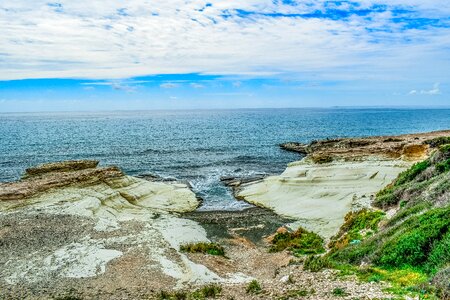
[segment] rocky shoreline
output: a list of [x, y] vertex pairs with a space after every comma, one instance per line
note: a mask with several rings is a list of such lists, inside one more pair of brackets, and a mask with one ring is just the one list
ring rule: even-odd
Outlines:
[[[211, 283], [223, 285], [220, 299], [291, 299], [294, 292], [301, 292], [307, 299], [336, 299], [335, 289], [344, 289], [348, 299], [364, 297], [368, 299], [391, 297], [384, 290], [386, 283], [362, 283], [353, 278], [342, 279], [332, 270], [315, 273], [304, 270], [301, 258], [295, 258], [288, 251], [268, 253], [268, 238], [281, 227], [294, 230], [301, 226], [328, 238], [337, 232], [347, 212], [370, 206], [373, 195], [414, 162], [427, 157], [436, 146], [427, 142], [438, 137], [450, 136], [450, 131], [390, 137], [373, 137], [362, 139], [338, 139], [312, 142], [308, 145], [289, 143], [280, 147], [307, 156], [301, 161], [291, 163], [281, 175], [265, 177], [242, 178], [222, 177], [222, 182], [231, 188], [236, 198], [260, 206], [239, 212], [223, 211], [196, 212], [201, 201], [191, 190], [188, 184], [148, 175], [141, 178], [128, 176], [116, 167], [98, 167], [98, 161], [73, 161], [47, 164], [26, 170], [24, 177], [16, 182], [0, 184], [0, 266], [0, 298], [11, 299], [158, 299], [161, 290], [192, 290]], [[180, 252], [181, 245], [198, 242], [222, 244], [227, 257]], [[246, 293], [246, 285], [255, 278], [263, 285], [262, 292], [257, 294]]]
[[238, 182], [232, 186], [235, 197], [253, 204], [270, 209], [280, 215], [297, 220], [287, 226], [294, 230], [301, 226], [315, 232], [328, 239], [335, 234], [344, 221], [344, 217], [348, 212], [370, 207], [372, 199], [376, 193], [390, 183], [402, 172], [414, 163], [427, 157], [435, 147], [426, 142], [436, 138], [450, 136], [450, 131], [436, 131], [438, 132], [376, 137], [331, 139], [320, 141], [314, 141], [307, 145], [298, 143], [288, 143], [281, 145], [282, 148], [302, 154], [307, 154], [301, 161], [290, 163], [287, 168], [282, 174], [268, 177], [250, 182]]

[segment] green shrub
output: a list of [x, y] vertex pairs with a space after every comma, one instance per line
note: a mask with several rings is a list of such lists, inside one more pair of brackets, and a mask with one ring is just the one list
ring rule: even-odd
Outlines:
[[[381, 190], [376, 194], [376, 198], [373, 204], [378, 207], [390, 206], [398, 204], [402, 200], [401, 198], [404, 191], [409, 188], [419, 190], [418, 183], [414, 181], [414, 185], [408, 185], [416, 179], [418, 175], [431, 166], [430, 160], [426, 160], [415, 164], [407, 170], [399, 174], [399, 176], [395, 179], [393, 183]], [[424, 186], [420, 186], [420, 188], [424, 188]], [[425, 186], [429, 183], [424, 183]]]
[[181, 291], [171, 292], [161, 291], [158, 296], [158, 299], [161, 300], [184, 300], [188, 299], [188, 296], [186, 292], [185, 291]]
[[209, 243], [201, 242], [199, 243], [193, 243], [185, 245], [180, 246], [180, 251], [184, 252], [195, 253], [199, 253], [208, 254], [212, 255], [225, 256], [225, 252], [223, 247], [216, 243]]
[[445, 155], [449, 154], [450, 152], [450, 143], [443, 145], [439, 147], [439, 151]]
[[425, 266], [425, 271], [432, 274], [436, 273], [440, 267], [444, 267], [446, 264], [450, 265], [450, 231], [447, 231], [444, 237], [440, 241], [436, 241], [432, 248], [431, 252], [428, 257], [427, 262]]
[[189, 295], [188, 299], [197, 300], [201, 300], [211, 298], [215, 298], [220, 295], [222, 291], [222, 287], [220, 285], [216, 284], [211, 284], [203, 287], [195, 291]]
[[[429, 286], [428, 282], [434, 274], [442, 274], [443, 269], [450, 267], [450, 207], [448, 201], [447, 194], [450, 189], [450, 181], [447, 173], [450, 169], [450, 143], [439, 147], [431, 158], [415, 165], [400, 174], [396, 180], [378, 193], [374, 204], [380, 206], [401, 204], [396, 214], [383, 225], [378, 231], [374, 230], [372, 236], [365, 235], [363, 239], [359, 239], [360, 229], [372, 219], [362, 219], [360, 223], [354, 220], [359, 218], [355, 215], [347, 216], [345, 222], [337, 236], [332, 238], [330, 245], [334, 247], [326, 256], [331, 266], [341, 270], [341, 274], [349, 273], [357, 275], [360, 279], [368, 281], [386, 281], [392, 284], [392, 293], [402, 293], [409, 292], [423, 295], [433, 293], [433, 287]], [[363, 263], [370, 263], [370, 267], [361, 269], [357, 267]], [[442, 295], [442, 285], [436, 284], [436, 291]], [[352, 244], [353, 239], [361, 242]], [[374, 218], [375, 225], [380, 219]], [[442, 283], [442, 275], [437, 282]]]
[[433, 139], [425, 141], [424, 143], [430, 145], [430, 147], [434, 148], [442, 145], [449, 144], [450, 144], [450, 137], [438, 137]]
[[395, 224], [399, 221], [418, 213], [430, 208], [431, 204], [428, 202], [422, 201], [424, 202], [419, 202], [413, 206], [409, 207], [405, 207], [400, 210], [390, 219], [389, 220], [387, 224], [388, 225], [390, 226]]
[[202, 300], [210, 298], [215, 298], [220, 295], [222, 291], [222, 287], [217, 284], [210, 284], [196, 290], [190, 293], [186, 291], [175, 291], [173, 292], [161, 291], [158, 296], [158, 299], [163, 300]]
[[360, 264], [363, 260], [367, 260], [374, 255], [378, 246], [377, 240], [375, 236], [363, 241], [359, 244], [350, 245], [346, 247], [330, 253], [328, 256], [332, 261], [354, 264]]
[[[433, 209], [419, 216], [413, 216], [400, 227], [404, 230], [398, 230], [398, 233], [384, 243], [376, 263], [382, 266], [389, 267], [404, 267], [413, 266], [424, 267], [426, 264], [428, 271], [438, 267], [441, 262], [433, 260], [430, 254], [441, 244], [440, 242], [448, 232], [450, 221], [450, 208], [443, 208]], [[435, 256], [440, 257], [446, 254], [436, 249]]]
[[376, 198], [373, 204], [377, 207], [391, 206], [397, 204], [400, 200], [398, 193], [393, 193], [397, 190], [392, 186], [389, 186], [384, 189], [380, 191], [376, 194]]
[[401, 173], [395, 181], [393, 186], [399, 186], [414, 179], [418, 175], [430, 166], [430, 164], [429, 160], [426, 160], [415, 164], [409, 169]]
[[313, 232], [308, 231], [302, 228], [300, 228], [294, 232], [277, 233], [272, 241], [272, 245], [269, 250], [271, 252], [278, 252], [287, 249], [291, 250], [295, 254], [317, 254], [325, 252], [323, 245], [324, 241], [320, 236]]
[[450, 171], [450, 159], [448, 159], [440, 163], [437, 163], [435, 167], [438, 172], [441, 173], [447, 172]]
[[338, 288], [333, 289], [332, 294], [335, 296], [343, 297], [348, 295], [348, 294], [345, 290], [345, 289], [337, 287]]
[[262, 288], [258, 281], [256, 280], [252, 280], [249, 284], [246, 289], [246, 292], [252, 294], [258, 294], [262, 292]]
[[[376, 232], [378, 229], [378, 224], [385, 215], [385, 213], [381, 211], [374, 211], [366, 209], [361, 210], [356, 212], [348, 212], [344, 219], [344, 223], [341, 227], [338, 234], [332, 238], [328, 246], [334, 251], [345, 247], [355, 241], [359, 241], [363, 240], [366, 236], [370, 236], [369, 232]], [[364, 236], [360, 233], [364, 230], [366, 233]]]
[[304, 263], [304, 269], [313, 272], [317, 272], [322, 270], [323, 269], [332, 267], [332, 265], [328, 257], [324, 256], [317, 255], [317, 256], [312, 255], [307, 257]]

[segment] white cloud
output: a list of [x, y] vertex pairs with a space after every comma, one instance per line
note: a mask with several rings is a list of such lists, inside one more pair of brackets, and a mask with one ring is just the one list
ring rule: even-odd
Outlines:
[[441, 94], [440, 88], [440, 84], [439, 83], [435, 83], [432, 89], [428, 90], [423, 90], [422, 89], [421, 94], [430, 95], [437, 95]]
[[119, 90], [127, 92], [135, 92], [141, 84], [146, 82], [148, 81], [126, 80], [108, 80], [106, 81], [98, 81], [82, 83], [82, 85], [85, 85], [84, 89], [86, 90], [90, 90], [94, 89], [94, 86], [109, 86], [115, 90]]
[[[423, 74], [424, 70], [434, 74], [430, 66], [441, 65], [443, 70], [449, 64], [447, 58], [450, 45], [450, 30], [446, 28], [430, 28], [428, 34], [414, 28], [402, 28], [402, 22], [391, 23], [392, 14], [388, 11], [370, 14], [370, 20], [364, 16], [353, 15], [349, 19], [276, 17], [269, 14], [301, 14], [324, 10], [327, 1], [296, 1], [298, 5], [284, 5], [281, 1], [261, 0], [210, 1], [202, 0], [176, 0], [160, 1], [134, 0], [123, 1], [87, 0], [61, 0], [53, 5], [41, 0], [2, 0], [0, 4], [0, 80], [31, 78], [70, 78], [117, 79], [156, 74], [194, 73], [257, 76], [281, 76], [293, 73], [320, 79], [326, 78], [353, 79], [367, 78], [404, 77], [404, 72], [398, 70], [414, 69]], [[367, 8], [374, 4], [399, 5], [416, 10], [418, 15], [433, 18], [439, 18], [450, 15], [450, 3], [434, 0], [358, 0], [360, 7]], [[245, 17], [239, 11], [254, 12]], [[350, 9], [348, 2], [339, 9]]]
[[166, 82], [168, 83], [164, 83], [160, 84], [160, 87], [166, 89], [170, 89], [179, 87], [179, 84], [170, 82]]
[[440, 83], [435, 83], [431, 89], [429, 90], [419, 90], [421, 91], [416, 90], [412, 90], [407, 94], [412, 95], [419, 95], [417, 94], [424, 95], [440, 95], [441, 93], [440, 87]]

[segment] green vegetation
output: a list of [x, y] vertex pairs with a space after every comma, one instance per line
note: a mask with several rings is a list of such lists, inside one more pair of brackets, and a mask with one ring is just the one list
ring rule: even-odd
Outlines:
[[[348, 214], [340, 231], [329, 243], [331, 250], [325, 256], [308, 258], [305, 262], [305, 268], [312, 270], [332, 267], [340, 270], [342, 275], [356, 274], [361, 280], [372, 282], [386, 281], [391, 283], [392, 287], [389, 291], [400, 295], [410, 293], [432, 299], [433, 292], [442, 297], [450, 294], [449, 280], [450, 266], [450, 145], [439, 145], [438, 150], [428, 159], [414, 165], [403, 173], [389, 186], [378, 193], [375, 202], [380, 207], [397, 205], [398, 210], [395, 215], [386, 221], [380, 222], [384, 217], [383, 213], [375, 211], [362, 211]], [[430, 280], [435, 287], [429, 285]]]
[[262, 288], [258, 281], [256, 280], [252, 280], [249, 284], [246, 289], [246, 292], [250, 294], [258, 294], [262, 292]]
[[355, 212], [350, 212], [345, 216], [344, 220], [344, 224], [342, 225], [338, 234], [332, 238], [328, 246], [334, 251], [345, 247], [350, 244], [354, 244], [358, 243], [366, 237], [370, 236], [377, 231], [378, 224], [383, 217], [384, 217], [385, 213], [381, 211], [373, 211], [365, 209]]
[[425, 141], [425, 145], [426, 144], [430, 145], [430, 147], [435, 148], [441, 146], [441, 145], [450, 144], [450, 137], [438, 137], [433, 139]]
[[391, 184], [382, 190], [377, 193], [376, 198], [374, 205], [380, 207], [390, 206], [398, 204], [400, 201], [402, 192], [409, 186], [405, 183], [409, 183], [430, 166], [430, 160], [426, 160], [415, 164], [409, 169], [401, 173], [395, 181]]
[[436, 170], [440, 173], [448, 172], [450, 169], [450, 159], [448, 159], [443, 162], [436, 164]]
[[343, 297], [348, 295], [346, 291], [345, 290], [345, 289], [337, 287], [338, 288], [333, 289], [332, 294], [335, 296]]
[[161, 300], [186, 300], [188, 296], [187, 292], [183, 291], [170, 292], [162, 291], [161, 291], [158, 296], [158, 299]]
[[76, 296], [67, 295], [65, 296], [60, 296], [53, 299], [55, 300], [82, 300], [83, 298]]
[[359, 264], [365, 260], [369, 260], [376, 265], [387, 268], [415, 268], [425, 273], [433, 274], [440, 268], [450, 261], [450, 254], [446, 246], [449, 242], [450, 207], [432, 209], [422, 214], [411, 216], [399, 224], [387, 228], [378, 234], [361, 242], [360, 244], [350, 245], [344, 248], [336, 250], [328, 256], [337, 261], [352, 264]]
[[333, 263], [329, 260], [327, 256], [322, 256], [318, 255], [314, 256], [315, 255], [310, 255], [305, 259], [304, 266], [303, 266], [305, 270], [310, 270], [308, 271], [316, 272], [320, 271], [325, 268], [329, 268], [333, 267]]
[[410, 217], [410, 216], [421, 212], [427, 210], [432, 207], [431, 203], [424, 201], [425, 202], [420, 202], [414, 205], [409, 207], [405, 207], [405, 206], [395, 214], [392, 218], [388, 220], [387, 225], [390, 226], [394, 225], [398, 222]]
[[215, 284], [211, 284], [206, 286], [205, 286], [192, 292], [183, 291], [179, 291], [171, 292], [161, 291], [158, 296], [158, 299], [163, 300], [202, 300], [211, 298], [215, 298], [220, 295], [222, 291], [222, 286]]
[[[423, 192], [438, 180], [440, 180], [439, 176], [450, 171], [450, 144], [443, 144], [445, 145], [440, 145], [438, 149], [430, 159], [417, 163], [407, 170], [401, 173], [395, 181], [379, 192], [378, 193], [373, 205], [380, 207], [387, 207], [399, 204], [401, 200], [407, 201], [414, 196]], [[445, 180], [440, 183], [448, 187], [449, 185], [448, 180]], [[440, 185], [435, 185], [433, 189], [439, 189], [440, 192], [443, 192], [443, 188], [439, 188]], [[449, 138], [442, 139], [440, 142], [450, 140], [450, 136]]]
[[200, 253], [214, 255], [221, 256], [225, 256], [225, 251], [223, 247], [216, 243], [209, 243], [202, 242], [198, 243], [194, 243], [180, 246], [180, 251], [184, 252], [195, 253]]
[[222, 287], [219, 285], [215, 284], [211, 284], [201, 288], [193, 293], [193, 299], [213, 298], [214, 298], [221, 294], [222, 290]]
[[442, 267], [442, 263], [450, 262], [450, 252], [448, 246], [445, 250], [445, 244], [449, 245], [450, 207], [445, 208], [439, 208], [430, 210], [424, 214], [412, 217], [399, 226], [404, 231], [397, 232], [387, 238], [390, 243], [383, 243], [378, 255], [373, 261], [378, 265], [390, 268], [402, 268], [415, 266], [423, 271], [427, 273], [435, 273], [438, 268]]
[[271, 252], [278, 252], [287, 249], [291, 251], [296, 255], [311, 254], [317, 254], [326, 252], [323, 246], [324, 241], [320, 236], [315, 233], [306, 230], [302, 228], [300, 228], [294, 232], [277, 233], [272, 241], [272, 245], [269, 250]]

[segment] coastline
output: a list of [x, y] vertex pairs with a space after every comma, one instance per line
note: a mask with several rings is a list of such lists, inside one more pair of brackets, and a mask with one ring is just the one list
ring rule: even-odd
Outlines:
[[[333, 299], [332, 289], [343, 287], [354, 296], [384, 297], [390, 294], [382, 291], [385, 283], [373, 284], [361, 283], [353, 279], [341, 281], [333, 271], [325, 271], [319, 274], [306, 271], [302, 266], [302, 259], [293, 258], [289, 252], [269, 253], [267, 249], [271, 235], [288, 227], [294, 230], [301, 226], [318, 233], [327, 239], [335, 233], [342, 223], [346, 212], [370, 206], [373, 194], [390, 183], [399, 173], [415, 162], [428, 156], [435, 148], [425, 142], [435, 137], [450, 136], [450, 130], [424, 134], [360, 139], [343, 139], [317, 142], [303, 146], [313, 148], [302, 161], [290, 163], [282, 174], [268, 177], [236, 180], [228, 179], [227, 184], [232, 187], [236, 197], [262, 207], [254, 207], [239, 211], [195, 211], [201, 202], [186, 184], [174, 182], [152, 181], [130, 176], [113, 167], [97, 167], [98, 162], [85, 161], [50, 164], [27, 170], [27, 175], [20, 182], [0, 184], [0, 237], [3, 243], [0, 249], [1, 263], [8, 267], [0, 270], [1, 297], [39, 299], [43, 297], [56, 298], [66, 295], [68, 286], [82, 298], [120, 299], [123, 295], [131, 295], [135, 298], [152, 298], [156, 292], [165, 289], [190, 289], [212, 283], [228, 286], [222, 296], [243, 299], [255, 299], [242, 292], [247, 283], [256, 278], [264, 284], [267, 294], [259, 295], [260, 299], [272, 299], [274, 295], [282, 295], [291, 289], [285, 281], [291, 275], [298, 284], [314, 286], [310, 299]], [[193, 253], [185, 253], [180, 250], [181, 245], [198, 242], [223, 244], [227, 254], [226, 258]], [[315, 161], [314, 155], [319, 155], [327, 161]], [[378, 143], [365, 143], [367, 139], [376, 139]]]
[[348, 138], [314, 141], [307, 145], [296, 143], [287, 143], [279, 146], [284, 149], [307, 155], [300, 161], [290, 163], [282, 174], [261, 179], [254, 182], [238, 184], [234, 189], [235, 198], [270, 209], [282, 216], [297, 220], [287, 226], [294, 230], [302, 227], [317, 233], [326, 239], [332, 238], [344, 221], [344, 216], [349, 212], [371, 207], [371, 202], [377, 192], [389, 184], [403, 171], [410, 167], [414, 163], [428, 157], [434, 147], [426, 142], [431, 139], [450, 135], [450, 130], [425, 133], [391, 136], [379, 136], [363, 138]]

